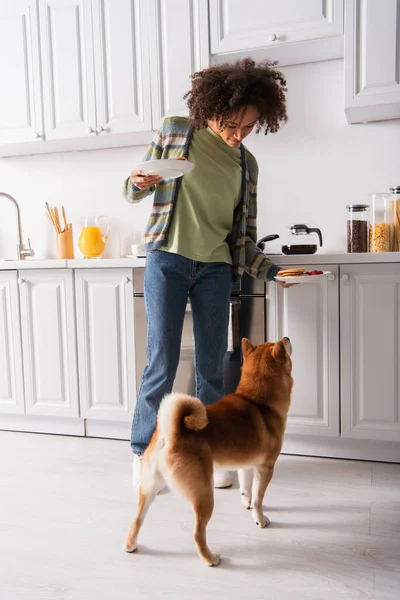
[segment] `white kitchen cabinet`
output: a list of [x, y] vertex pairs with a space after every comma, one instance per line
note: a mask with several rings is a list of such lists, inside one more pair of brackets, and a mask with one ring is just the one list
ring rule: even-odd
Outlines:
[[400, 0], [346, 0], [345, 27], [345, 111], [349, 123], [355, 123], [400, 118], [400, 88], [399, 71], [400, 49]]
[[348, 438], [395, 441], [400, 441], [400, 264], [363, 265], [341, 265], [340, 290], [341, 373], [341, 436]]
[[[39, 0], [42, 50], [45, 127], [46, 140], [62, 140], [64, 146], [79, 149], [76, 138], [93, 138], [82, 147], [98, 147], [102, 144], [96, 140], [97, 136], [105, 137], [112, 134], [131, 133], [151, 129], [150, 86], [148, 68], [148, 11], [144, 0], [45, 0]], [[73, 142], [69, 145], [67, 140], [72, 138]]]
[[208, 9], [207, 0], [150, 0], [150, 61], [153, 119], [153, 126], [157, 128], [163, 116], [187, 115], [188, 111], [183, 96], [191, 88], [190, 74], [209, 66], [209, 50]]
[[136, 398], [134, 337], [132, 269], [118, 268], [116, 269], [76, 269], [75, 274], [75, 281], [77, 312], [77, 329], [81, 415], [86, 419], [96, 419], [112, 421], [131, 421]]
[[18, 280], [20, 292], [23, 361], [24, 371], [26, 413], [32, 415], [68, 417], [79, 417], [79, 408], [74, 295], [73, 282], [73, 272], [65, 269], [53, 269], [33, 270], [20, 270]]
[[39, 47], [39, 37], [37, 7], [37, 0], [15, 0], [0, 3], [0, 71], [2, 83], [2, 88], [0, 96], [0, 155], [3, 155], [3, 147], [8, 144], [25, 143], [40, 145], [43, 133]]
[[151, 130], [151, 109], [149, 59], [149, 23], [148, 0], [93, 0], [94, 57], [96, 92], [96, 130], [99, 135], [118, 134]]
[[39, 0], [44, 107], [46, 141], [88, 136], [90, 129], [94, 131], [96, 127], [96, 117], [93, 56], [93, 32], [91, 14], [91, 0]]
[[[213, 62], [223, 62], [227, 60], [227, 54], [238, 53], [244, 56], [251, 54], [255, 59], [266, 58], [279, 61], [279, 65], [284, 65], [316, 61], [343, 56], [343, 0], [304, 0], [300, 2], [293, 0], [248, 0], [245, 4], [240, 0], [209, 0], [211, 53], [213, 57]], [[257, 53], [261, 48], [264, 54]]]
[[291, 406], [287, 423], [286, 433], [325, 436], [339, 436], [339, 340], [338, 267], [330, 264], [328, 269], [323, 265], [307, 265], [308, 269], [330, 270], [332, 274], [328, 278], [284, 289], [274, 283], [268, 284], [268, 339], [272, 341], [288, 336], [291, 340], [293, 347], [292, 363], [294, 384]]
[[9, 413], [20, 414], [24, 413], [24, 398], [21, 341], [17, 271], [0, 271], [0, 423], [1, 421], [1, 413]]

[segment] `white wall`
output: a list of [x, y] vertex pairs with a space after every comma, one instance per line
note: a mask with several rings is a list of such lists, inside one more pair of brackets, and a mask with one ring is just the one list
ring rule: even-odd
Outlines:
[[[343, 60], [335, 60], [283, 68], [288, 84], [288, 123], [275, 135], [252, 134], [247, 140], [247, 145], [260, 163], [258, 237], [271, 233], [280, 233], [281, 239], [268, 245], [271, 252], [280, 251], [280, 245], [287, 241], [287, 227], [293, 223], [302, 222], [322, 230], [325, 245], [319, 252], [345, 251], [346, 203], [367, 203], [367, 193], [387, 190], [391, 185], [400, 185], [400, 120], [354, 125], [347, 125], [343, 107]], [[55, 235], [44, 214], [44, 201], [65, 207], [74, 224], [75, 244], [81, 227], [80, 216], [105, 214], [110, 217], [112, 230], [105, 256], [119, 256], [128, 253], [136, 233], [144, 228], [151, 205], [150, 198], [135, 206], [125, 203], [121, 195], [122, 184], [136, 163], [141, 160], [146, 147], [130, 148], [0, 159], [0, 190], [14, 195], [21, 207], [24, 241], [29, 236], [37, 256], [55, 257]], [[0, 258], [14, 258], [16, 240], [15, 211], [8, 201], [0, 197]], [[292, 242], [303, 243], [305, 238], [292, 238]]]

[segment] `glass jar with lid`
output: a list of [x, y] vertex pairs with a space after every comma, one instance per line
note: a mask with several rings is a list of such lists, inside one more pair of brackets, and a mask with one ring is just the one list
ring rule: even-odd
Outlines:
[[348, 210], [349, 214], [347, 222], [347, 252], [352, 253], [357, 253], [368, 252], [368, 217], [369, 205], [363, 204], [355, 204], [353, 205], [347, 205], [346, 208]]
[[372, 206], [372, 210], [369, 228], [369, 252], [390, 252], [391, 248], [391, 240], [392, 218], [390, 202], [391, 196], [387, 193], [375, 193], [370, 195]]
[[392, 251], [400, 251], [400, 186], [395, 186], [390, 188], [391, 196], [391, 201], [390, 199], [392, 218], [393, 223], [392, 232]]

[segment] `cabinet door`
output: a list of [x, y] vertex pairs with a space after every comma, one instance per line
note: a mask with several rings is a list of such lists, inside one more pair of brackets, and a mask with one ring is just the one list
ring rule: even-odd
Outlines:
[[271, 342], [286, 336], [291, 339], [293, 350], [292, 356], [294, 385], [286, 432], [311, 435], [339, 436], [339, 331], [337, 266], [309, 265], [310, 269], [330, 270], [332, 274], [329, 278], [285, 289], [273, 283], [268, 284], [268, 316], [267, 337]]
[[208, 66], [209, 60], [208, 9], [206, 0], [150, 0], [151, 46], [151, 83], [152, 95], [153, 123], [155, 130], [159, 125], [161, 120], [164, 116], [187, 115], [188, 111], [183, 96], [191, 88], [190, 74]]
[[151, 108], [149, 62], [149, 31], [148, 0], [93, 0], [94, 48], [96, 91], [97, 133], [104, 136], [108, 133], [126, 133], [151, 130]]
[[23, 378], [20, 321], [19, 318], [19, 300], [18, 293], [17, 276], [16, 272], [10, 271], [0, 272], [0, 413], [15, 413], [19, 414], [24, 412], [24, 401]]
[[56, 140], [88, 136], [95, 133], [96, 124], [95, 113], [93, 52], [93, 43], [91, 9], [91, 0], [39, 0], [43, 72], [43, 82], [46, 140]]
[[33, 415], [66, 416], [75, 417], [79, 416], [74, 300], [73, 279], [72, 271], [61, 269], [47, 269], [45, 270], [23, 270], [19, 272], [21, 307], [22, 341], [25, 384], [26, 412]]
[[136, 398], [134, 339], [132, 269], [84, 269], [75, 271], [77, 318], [78, 353], [80, 380], [81, 415], [86, 418], [126, 421], [132, 418]]
[[[295, 0], [247, 0], [244, 7], [242, 0], [209, 0], [211, 51], [213, 55], [259, 48], [266, 48], [273, 53], [276, 49], [297, 42], [305, 42], [343, 35], [343, 0], [303, 0], [299, 2]], [[318, 57], [309, 57], [309, 60], [318, 60]], [[272, 60], [277, 58], [276, 54], [271, 56]], [[319, 59], [331, 57], [322, 55]]]
[[400, 268], [400, 264], [358, 265], [341, 265], [340, 298], [341, 330], [341, 366], [342, 436], [350, 438], [396, 441], [400, 441]]
[[2, 90], [0, 94], [0, 144], [5, 144], [21, 142], [32, 142], [36, 139], [40, 144], [40, 137], [43, 133], [41, 92], [39, 46], [38, 20], [36, 0], [14, 0], [10, 2], [0, 2], [0, 69], [2, 84]]
[[400, 118], [400, 87], [399, 68], [400, 46], [400, 0], [387, 0], [383, 3], [379, 0], [347, 0], [346, 5], [345, 34], [345, 109], [347, 117], [349, 123]]

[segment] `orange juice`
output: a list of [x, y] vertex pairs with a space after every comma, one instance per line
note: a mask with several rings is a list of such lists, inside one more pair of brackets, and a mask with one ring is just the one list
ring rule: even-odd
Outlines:
[[85, 258], [95, 258], [100, 257], [103, 252], [105, 248], [105, 242], [102, 231], [99, 226], [85, 226], [82, 230], [78, 240], [78, 246]]

